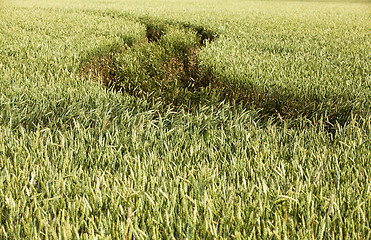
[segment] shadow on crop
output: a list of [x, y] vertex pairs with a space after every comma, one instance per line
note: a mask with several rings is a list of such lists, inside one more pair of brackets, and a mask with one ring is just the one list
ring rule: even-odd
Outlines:
[[183, 24], [179, 25], [160, 24], [145, 20], [141, 22], [147, 27], [142, 41], [127, 47], [116, 48], [90, 58], [82, 64], [81, 71], [82, 76], [102, 82], [109, 89], [131, 95], [140, 98], [149, 98], [163, 102], [165, 106], [170, 106], [175, 109], [182, 109], [188, 111], [197, 111], [200, 106], [209, 105], [217, 106], [226, 101], [244, 108], [252, 109], [258, 109], [262, 120], [274, 119], [277, 123], [304, 118], [309, 119], [310, 125], [316, 124], [319, 120], [326, 130], [334, 136], [338, 125], [345, 125], [352, 111], [351, 107], [344, 106], [340, 103], [335, 103], [322, 109], [322, 102], [307, 97], [289, 93], [285, 95], [280, 92], [259, 88], [253, 85], [237, 85], [231, 80], [217, 74], [206, 66], [200, 64], [198, 54], [207, 43], [211, 43], [217, 38], [217, 34], [202, 27]]

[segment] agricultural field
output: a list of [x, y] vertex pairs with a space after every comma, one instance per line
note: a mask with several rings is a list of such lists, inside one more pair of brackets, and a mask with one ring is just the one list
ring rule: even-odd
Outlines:
[[330, 1], [160, 0], [89, 0], [73, 1], [1, 0], [0, 9], [0, 239], [371, 239], [371, 3], [367, 1]]

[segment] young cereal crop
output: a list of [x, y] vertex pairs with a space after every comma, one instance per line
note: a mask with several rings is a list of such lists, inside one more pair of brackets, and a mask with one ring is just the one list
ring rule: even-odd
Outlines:
[[0, 2], [0, 239], [371, 239], [371, 132], [371, 100], [370, 43], [371, 10], [369, 2], [245, 1], [238, 0], [218, 1], [138, 1], [124, 0], [102, 1], [22, 1]]

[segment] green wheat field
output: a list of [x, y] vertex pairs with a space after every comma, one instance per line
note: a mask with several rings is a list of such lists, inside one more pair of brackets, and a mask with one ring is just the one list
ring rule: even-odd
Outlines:
[[168, 0], [0, 0], [0, 239], [371, 239], [371, 1], [326, 1]]

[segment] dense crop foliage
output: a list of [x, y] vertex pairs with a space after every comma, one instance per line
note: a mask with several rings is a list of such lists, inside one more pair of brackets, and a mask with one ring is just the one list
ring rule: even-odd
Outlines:
[[370, 103], [371, 95], [371, 52], [370, 41], [371, 11], [369, 3], [288, 2], [208, 1], [64, 1], [26, 1], [0, 2], [0, 239], [77, 239], [81, 238], [92, 239], [186, 239], [282, 239], [366, 239], [371, 238], [371, 115]]

